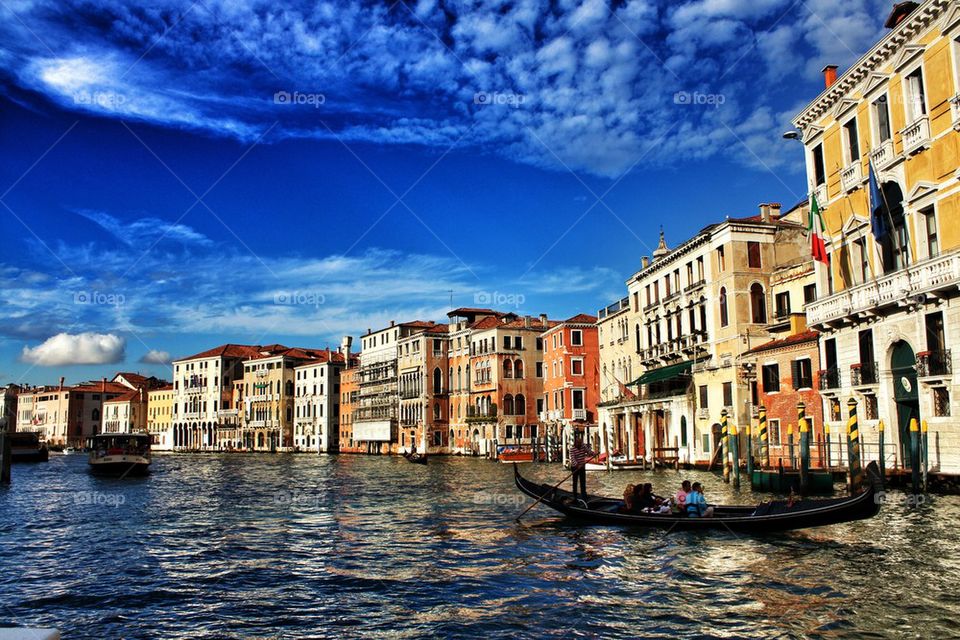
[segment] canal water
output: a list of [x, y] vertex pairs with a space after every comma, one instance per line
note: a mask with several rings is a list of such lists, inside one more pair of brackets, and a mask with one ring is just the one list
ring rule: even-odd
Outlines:
[[[353, 456], [157, 455], [150, 478], [115, 480], [89, 477], [84, 455], [54, 456], [45, 464], [14, 466], [13, 486], [0, 489], [0, 625], [57, 626], [67, 638], [573, 637], [944, 637], [956, 633], [960, 613], [960, 498], [939, 497], [916, 509], [899, 503], [896, 492], [875, 520], [766, 537], [570, 526], [543, 507], [534, 508], [519, 525], [513, 518], [529, 504], [513, 487], [511, 466], [471, 459], [434, 459], [425, 467], [394, 458]], [[762, 496], [736, 493], [707, 473], [664, 471], [589, 474], [591, 489], [618, 495], [627, 482], [650, 481], [660, 493], [672, 492], [683, 477], [704, 481], [710, 501], [752, 503]], [[553, 482], [566, 475], [558, 465], [525, 465], [524, 473]]]

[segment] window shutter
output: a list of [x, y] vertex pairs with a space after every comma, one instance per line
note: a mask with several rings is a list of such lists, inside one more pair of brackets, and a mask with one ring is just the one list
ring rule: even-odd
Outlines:
[[792, 379], [793, 389], [797, 390], [797, 389], [801, 388], [801, 372], [800, 361], [795, 360], [791, 362], [791, 375]]

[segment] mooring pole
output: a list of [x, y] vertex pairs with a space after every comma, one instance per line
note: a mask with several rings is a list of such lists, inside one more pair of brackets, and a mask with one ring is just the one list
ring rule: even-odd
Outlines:
[[810, 437], [808, 424], [805, 415], [805, 403], [801, 401], [797, 404], [798, 422], [798, 427], [800, 434], [800, 484], [802, 493], [806, 493], [808, 488], [810, 461]]
[[881, 479], [885, 484], [885, 427], [882, 418], [878, 423], [879, 449], [879, 463]]
[[770, 467], [770, 454], [768, 440], [766, 408], [765, 406], [761, 404], [758, 409], [759, 433], [759, 439], [760, 455], [764, 456], [766, 469]]
[[830, 428], [825, 420], [823, 424], [824, 442], [824, 451], [826, 463], [825, 464], [825, 468], [830, 469], [832, 468], [832, 463], [831, 459], [832, 457], [830, 437]]
[[748, 477], [748, 479], [752, 481], [753, 468], [754, 464], [753, 457], [753, 443], [751, 423], [753, 419], [748, 417], [747, 423], [745, 427], [746, 453], [746, 470]]
[[914, 496], [919, 495], [920, 479], [920, 435], [918, 422], [916, 418], [911, 418], [909, 426], [910, 436], [910, 453], [911, 475], [911, 483]]
[[848, 457], [849, 489], [852, 494], [862, 485], [862, 474], [860, 440], [857, 411], [857, 403], [856, 399], [851, 397], [848, 401], [848, 409], [849, 417], [847, 425]]
[[724, 466], [723, 469], [723, 478], [725, 483], [730, 483], [729, 447], [728, 418], [727, 410], [723, 409], [721, 412], [721, 437], [722, 457]]
[[734, 475], [733, 484], [735, 489], [740, 489], [740, 443], [738, 429], [735, 424], [729, 425], [730, 445], [732, 457], [732, 464]]
[[795, 448], [793, 424], [789, 423], [787, 428], [788, 440], [788, 455], [790, 462], [791, 469], [793, 470], [797, 467], [796, 463]]
[[921, 423], [921, 442], [922, 458], [923, 480], [923, 488], [925, 494], [928, 489], [928, 479], [929, 457], [928, 424], [925, 418]]

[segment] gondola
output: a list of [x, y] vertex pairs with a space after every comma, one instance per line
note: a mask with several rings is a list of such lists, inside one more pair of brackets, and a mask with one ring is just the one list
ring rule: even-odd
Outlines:
[[426, 465], [428, 462], [428, 457], [426, 454], [422, 454], [409, 452], [405, 452], [401, 455], [408, 461], [415, 464], [421, 464]]
[[809, 528], [871, 518], [879, 512], [882, 499], [882, 482], [877, 464], [872, 461], [866, 470], [867, 480], [863, 489], [852, 497], [814, 500], [802, 499], [792, 503], [785, 500], [765, 502], [757, 506], [716, 506], [713, 517], [693, 518], [675, 514], [623, 514], [617, 512], [623, 500], [589, 495], [586, 500], [574, 498], [571, 492], [550, 485], [531, 482], [520, 475], [519, 468], [515, 465], [515, 482], [520, 491], [575, 521], [588, 524], [622, 525], [683, 530], [718, 530], [758, 534]]

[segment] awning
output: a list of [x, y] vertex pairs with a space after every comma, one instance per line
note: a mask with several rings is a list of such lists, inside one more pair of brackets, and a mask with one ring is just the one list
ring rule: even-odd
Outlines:
[[689, 371], [693, 365], [693, 361], [687, 361], [647, 371], [634, 381], [630, 383], [630, 386], [634, 385], [649, 384], [665, 381], [676, 377]]

